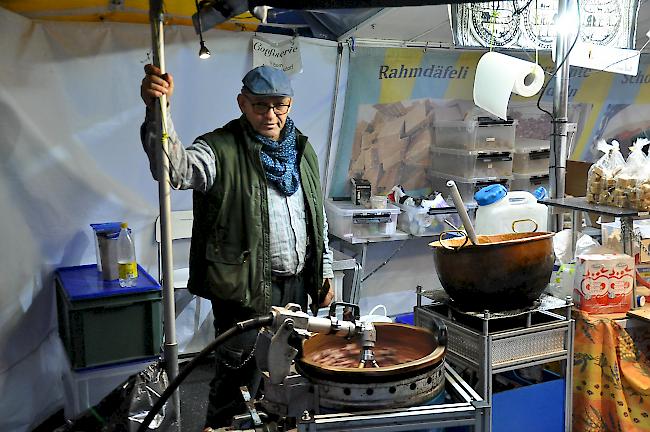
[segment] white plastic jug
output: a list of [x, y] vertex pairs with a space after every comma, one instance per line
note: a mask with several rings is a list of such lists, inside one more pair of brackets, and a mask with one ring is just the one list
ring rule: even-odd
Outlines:
[[[369, 313], [368, 315], [361, 316], [360, 319], [361, 322], [386, 322], [391, 323], [392, 319], [387, 316], [387, 310], [385, 306], [380, 304], [374, 307]], [[374, 313], [379, 309], [383, 309], [383, 315]]]
[[517, 191], [507, 192], [504, 186], [496, 184], [485, 187], [475, 194], [475, 198], [479, 206], [476, 211], [475, 231], [479, 235], [489, 235], [513, 233], [536, 232], [547, 231], [547, 217], [548, 211], [546, 206], [537, 202], [537, 198], [529, 192], [523, 191]]

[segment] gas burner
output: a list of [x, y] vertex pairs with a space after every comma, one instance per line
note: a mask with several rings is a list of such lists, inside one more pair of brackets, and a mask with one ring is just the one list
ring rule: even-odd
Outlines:
[[449, 298], [447, 305], [456, 313], [457, 313], [482, 319], [490, 319], [511, 318], [527, 314], [539, 310], [542, 303], [541, 300], [537, 300], [530, 306], [524, 308], [502, 311], [492, 312], [488, 310], [482, 311], [469, 311], [461, 308], [453, 299]]
[[546, 294], [542, 294], [539, 299], [529, 306], [524, 308], [502, 311], [491, 311], [487, 310], [477, 311], [470, 311], [463, 308], [456, 302], [443, 290], [429, 291], [421, 292], [421, 295], [433, 301], [431, 306], [448, 307], [452, 315], [454, 314], [477, 318], [483, 320], [502, 319], [513, 318], [541, 311], [547, 311], [566, 307], [571, 304], [571, 299], [563, 300]]

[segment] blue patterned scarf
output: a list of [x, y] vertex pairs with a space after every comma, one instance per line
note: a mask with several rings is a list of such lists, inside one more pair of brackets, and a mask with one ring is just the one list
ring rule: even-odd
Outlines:
[[293, 121], [288, 116], [287, 118], [280, 141], [275, 141], [251, 130], [251, 134], [254, 139], [262, 143], [261, 158], [267, 180], [274, 184], [286, 196], [291, 196], [298, 189], [300, 181], [299, 171], [297, 163], [296, 130]]

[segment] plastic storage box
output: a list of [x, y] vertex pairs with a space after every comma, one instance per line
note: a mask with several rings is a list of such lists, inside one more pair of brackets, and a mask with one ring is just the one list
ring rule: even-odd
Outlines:
[[105, 397], [131, 376], [143, 370], [158, 358], [150, 358], [143, 361], [113, 364], [105, 366], [78, 371], [70, 370], [64, 374], [63, 379], [64, 401], [64, 414], [67, 419], [73, 419], [77, 417], [87, 409], [96, 405]]
[[334, 201], [330, 198], [325, 201], [325, 205], [330, 233], [340, 238], [351, 242], [354, 239], [364, 240], [376, 238], [389, 237], [396, 233], [397, 218], [400, 212], [399, 208], [389, 203], [385, 209], [369, 209], [354, 204], [349, 201]]
[[512, 152], [515, 147], [515, 133], [516, 121], [511, 120], [506, 122], [500, 121], [485, 121], [473, 120], [471, 121], [439, 121], [434, 123], [434, 127], [435, 147], [468, 151], [491, 151]]
[[432, 148], [431, 153], [431, 170], [436, 173], [455, 176], [468, 179], [475, 178], [507, 177], [512, 175], [513, 162], [512, 153], [488, 153], [472, 151]]
[[83, 266], [59, 268], [55, 273], [59, 333], [69, 357], [72, 368], [77, 369], [147, 358], [158, 354], [162, 343], [161, 320], [161, 287], [145, 270], [138, 266], [138, 278], [135, 287], [120, 287], [118, 281], [104, 281], [95, 264]]
[[531, 174], [549, 171], [550, 149], [549, 143], [544, 141], [534, 142], [530, 142], [524, 146], [517, 146], [513, 156], [513, 172], [521, 174]]
[[547, 170], [545, 173], [531, 174], [520, 174], [514, 173], [510, 189], [514, 191], [516, 190], [527, 191], [533, 193], [538, 187], [542, 186], [548, 191], [550, 191], [549, 175]]
[[448, 180], [454, 180], [464, 203], [468, 204], [472, 207], [475, 208], [477, 204], [474, 198], [474, 194], [483, 187], [493, 184], [501, 184], [508, 188], [510, 187], [511, 181], [510, 177], [499, 178], [467, 179], [453, 176], [449, 176], [442, 174], [435, 174], [429, 179], [433, 189], [443, 194], [448, 203], [452, 201], [449, 199], [449, 189], [446, 185]]

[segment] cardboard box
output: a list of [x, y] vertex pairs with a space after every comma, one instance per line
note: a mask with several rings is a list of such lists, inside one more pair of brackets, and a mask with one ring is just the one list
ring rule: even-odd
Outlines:
[[633, 286], [635, 281], [635, 270], [634, 259], [629, 255], [614, 253], [581, 254], [577, 259], [574, 283], [574, 300], [578, 308], [589, 313], [616, 313], [625, 312], [631, 308]]
[[565, 192], [566, 194], [574, 197], [582, 197], [586, 196], [587, 174], [592, 164], [588, 162], [570, 160], [566, 160]]

